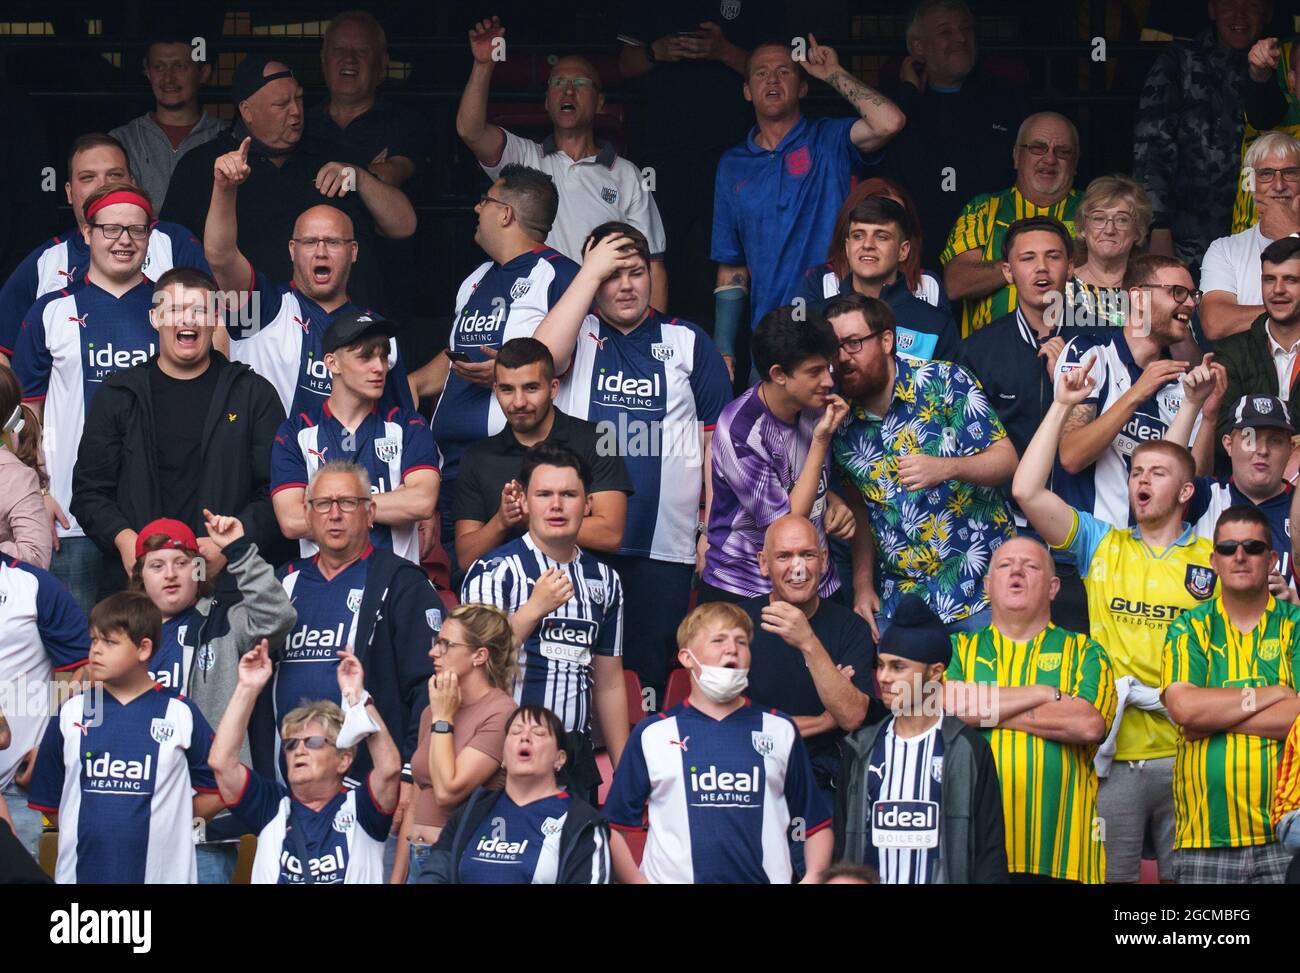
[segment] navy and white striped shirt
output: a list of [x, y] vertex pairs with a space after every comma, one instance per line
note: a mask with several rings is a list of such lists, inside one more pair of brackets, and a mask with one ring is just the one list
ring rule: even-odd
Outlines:
[[874, 864], [883, 884], [927, 884], [933, 881], [940, 857], [940, 825], [942, 802], [943, 745], [940, 720], [928, 731], [915, 737], [901, 738], [894, 734], [895, 721], [891, 718], [889, 725], [877, 737], [869, 763], [867, 782], [873, 846], [867, 850], [867, 864]]
[[618, 572], [575, 546], [578, 555], [568, 563], [557, 562], [539, 549], [529, 533], [488, 553], [471, 566], [462, 585], [461, 602], [493, 604], [512, 615], [529, 599], [532, 587], [544, 572], [554, 567], [564, 571], [573, 585], [574, 597], [544, 618], [520, 649], [520, 672], [515, 682], [514, 698], [521, 705], [544, 705], [559, 716], [567, 730], [590, 734], [592, 699], [592, 661], [594, 656], [622, 656], [623, 597]]

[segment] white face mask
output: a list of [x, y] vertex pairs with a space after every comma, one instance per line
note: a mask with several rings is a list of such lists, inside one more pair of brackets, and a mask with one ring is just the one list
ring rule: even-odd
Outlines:
[[694, 655], [688, 651], [689, 656], [700, 666], [700, 675], [692, 673], [692, 677], [706, 697], [715, 703], [724, 704], [731, 702], [743, 692], [748, 683], [748, 669], [704, 665]]

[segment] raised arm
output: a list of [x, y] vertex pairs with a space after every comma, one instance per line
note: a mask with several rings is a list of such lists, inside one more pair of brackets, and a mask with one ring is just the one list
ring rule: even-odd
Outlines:
[[[373, 700], [367, 699], [365, 711], [379, 729], [365, 738], [372, 763], [370, 786], [376, 804], [382, 809], [393, 809], [397, 805], [399, 793], [399, 781], [402, 768], [402, 757]], [[364, 695], [364, 672], [360, 661], [349, 649], [339, 649], [340, 662], [337, 671], [337, 678], [343, 700], [350, 706], [356, 705]]]
[[619, 236], [608, 236], [586, 248], [581, 268], [560, 299], [553, 304], [532, 336], [547, 345], [554, 359], [556, 376], [564, 375], [570, 366], [582, 323], [589, 311], [601, 284], [612, 275], [635, 264], [638, 259], [630, 248], [632, 244], [630, 238]]
[[1060, 456], [1062, 467], [1071, 474], [1079, 473], [1094, 463], [1112, 444], [1139, 406], [1167, 384], [1178, 379], [1186, 369], [1185, 363], [1167, 359], [1158, 359], [1147, 366], [1138, 380], [1105, 410], [1097, 414], [1095, 405], [1091, 406], [1092, 419], [1084, 422], [1079, 421], [1087, 412], [1083, 411], [1073, 414], [1060, 442]]
[[252, 174], [248, 161], [248, 152], [252, 136], [245, 138], [237, 150], [223, 154], [215, 160], [212, 194], [203, 234], [204, 256], [220, 289], [227, 292], [233, 291], [240, 294], [240, 308], [248, 298], [247, 293], [250, 286], [250, 263], [238, 248], [237, 240], [238, 234], [236, 209], [238, 188]]
[[905, 126], [906, 118], [897, 105], [856, 78], [840, 66], [837, 55], [832, 48], [818, 44], [813, 35], [808, 34], [809, 48], [804, 65], [810, 75], [827, 83], [851, 104], [860, 117], [850, 131], [850, 140], [862, 154], [874, 153], [892, 139]]
[[481, 165], [493, 166], [500, 160], [505, 144], [505, 133], [500, 127], [486, 122], [491, 80], [494, 69], [493, 53], [497, 50], [503, 50], [505, 29], [496, 16], [477, 23], [468, 33], [474, 64], [460, 101], [456, 119], [456, 131]]
[[1075, 517], [1073, 509], [1047, 487], [1055, 461], [1057, 446], [1070, 411], [1087, 397], [1095, 383], [1091, 375], [1092, 357], [1090, 353], [1077, 368], [1063, 374], [1057, 381], [1055, 400], [1048, 410], [1020, 460], [1012, 482], [1013, 497], [1034, 528], [1048, 545], [1059, 546], [1065, 543], [1074, 525]]
[[229, 806], [237, 803], [244, 789], [248, 771], [239, 763], [239, 755], [256, 701], [272, 674], [272, 665], [269, 655], [269, 642], [263, 637], [256, 646], [241, 657], [237, 672], [237, 683], [215, 733], [208, 757], [208, 763], [215, 776], [222, 800]]

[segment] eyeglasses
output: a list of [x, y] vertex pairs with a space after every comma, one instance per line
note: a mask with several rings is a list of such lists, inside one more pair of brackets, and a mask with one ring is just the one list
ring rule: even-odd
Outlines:
[[367, 497], [345, 496], [344, 497], [322, 498], [314, 498], [306, 501], [316, 513], [328, 513], [333, 505], [337, 504], [342, 513], [355, 513], [360, 505], [370, 503], [371, 499]]
[[1073, 159], [1077, 153], [1076, 149], [1053, 145], [1039, 141], [1031, 143], [1019, 143], [1020, 147], [1037, 157], [1045, 156], [1050, 150], [1056, 158], [1066, 161]]
[[1134, 221], [1130, 214], [1118, 214], [1111, 217], [1101, 213], [1091, 213], [1086, 218], [1087, 224], [1092, 228], [1098, 230], [1104, 229], [1109, 224], [1113, 224], [1117, 230], [1124, 231], [1130, 229]]
[[599, 85], [591, 79], [584, 77], [569, 78], [557, 77], [549, 78], [547, 83], [549, 88], [554, 89], [558, 89], [570, 86], [576, 89], [581, 89], [592, 88], [599, 89]]
[[336, 238], [306, 237], [304, 238], [291, 238], [298, 245], [310, 249], [316, 249], [322, 242], [329, 251], [335, 252], [340, 250], [349, 243], [354, 242], [354, 238]]
[[131, 239], [144, 240], [149, 234], [149, 226], [144, 224], [128, 225], [109, 223], [94, 223], [90, 226], [98, 228], [106, 239], [111, 241], [119, 238], [124, 230], [128, 233]]
[[1203, 294], [1202, 290], [1188, 288], [1183, 285], [1158, 283], [1151, 285], [1167, 290], [1176, 303], [1180, 304], [1189, 299], [1195, 306], [1200, 304]]
[[1234, 557], [1239, 547], [1244, 549], [1246, 554], [1252, 556], [1260, 556], [1272, 550], [1268, 542], [1256, 539], [1240, 541], [1219, 541], [1214, 543], [1214, 548], [1217, 553], [1225, 557]]
[[289, 753], [295, 751], [300, 743], [305, 745], [307, 749], [314, 750], [318, 750], [326, 746], [330, 742], [326, 736], [320, 735], [315, 735], [301, 738], [290, 738], [282, 740], [281, 746], [284, 752]]
[[493, 197], [486, 193], [480, 196], [479, 205], [489, 203], [493, 203], [504, 206], [509, 207], [511, 204]]
[[873, 339], [878, 338], [885, 332], [883, 330], [863, 337], [853, 337], [845, 339], [839, 342], [839, 348], [851, 355], [857, 354], [862, 348], [865, 343]]
[[1254, 170], [1255, 181], [1259, 184], [1270, 184], [1280, 175], [1286, 182], [1293, 183], [1300, 182], [1300, 167], [1288, 167], [1283, 169], [1271, 168], [1260, 168]]
[[439, 638], [433, 641], [432, 646], [434, 650], [437, 654], [446, 654], [452, 646], [461, 645], [473, 648], [472, 644], [463, 642], [450, 640], [443, 638]]

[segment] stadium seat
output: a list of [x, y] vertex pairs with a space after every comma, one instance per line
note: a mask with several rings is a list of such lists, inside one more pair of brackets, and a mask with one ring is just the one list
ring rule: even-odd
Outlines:
[[51, 879], [55, 878], [58, 849], [58, 831], [47, 829], [42, 832], [38, 841], [38, 862], [41, 868]]
[[257, 844], [257, 838], [249, 833], [240, 837], [239, 850], [236, 865], [231, 884], [237, 884], [246, 885], [251, 883], [251, 873], [256, 852]]
[[642, 687], [639, 677], [636, 672], [625, 668], [624, 673], [626, 688], [629, 723], [633, 728], [646, 714], [642, 693]]
[[665, 710], [684, 702], [690, 693], [690, 674], [688, 670], [681, 668], [670, 671], [665, 694], [664, 706]]

